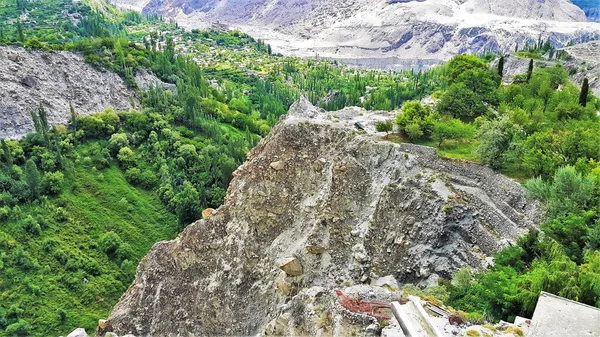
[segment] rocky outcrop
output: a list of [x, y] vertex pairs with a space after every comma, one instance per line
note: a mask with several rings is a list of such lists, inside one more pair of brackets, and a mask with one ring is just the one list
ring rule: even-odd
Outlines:
[[[367, 112], [355, 107], [332, 113], [323, 112], [304, 99], [293, 105], [289, 113], [248, 156], [248, 161], [235, 172], [224, 205], [208, 217], [188, 226], [175, 240], [157, 243], [139, 265], [135, 281], [119, 301], [99, 335], [111, 330], [119, 334], [132, 333], [137, 336], [254, 335], [265, 330], [286, 335], [316, 335], [319, 329], [328, 329], [338, 335], [351, 335], [356, 326], [367, 328], [379, 316], [363, 314], [363, 307], [371, 305], [381, 307], [401, 294], [368, 284], [385, 284], [388, 289], [409, 282], [427, 285], [465, 266], [481, 269], [491, 264], [488, 256], [514, 241], [540, 220], [539, 204], [526, 200], [524, 190], [518, 183], [477, 164], [440, 159], [432, 148], [384, 141], [375, 131], [374, 121], [393, 118], [389, 112]], [[349, 298], [360, 296], [373, 302], [356, 302], [336, 296], [336, 290]], [[357, 306], [357, 315], [347, 311]], [[364, 130], [354, 128], [358, 122]]]
[[33, 124], [29, 113], [36, 110], [42, 103], [47, 112], [49, 121], [52, 125], [65, 124], [71, 117], [69, 103], [71, 102], [77, 114], [90, 114], [101, 111], [107, 108], [124, 109], [131, 109], [130, 93], [123, 81], [116, 73], [99, 71], [84, 62], [82, 56], [68, 52], [58, 52], [32, 51], [20, 48], [0, 46], [0, 138], [20, 138], [33, 130]]

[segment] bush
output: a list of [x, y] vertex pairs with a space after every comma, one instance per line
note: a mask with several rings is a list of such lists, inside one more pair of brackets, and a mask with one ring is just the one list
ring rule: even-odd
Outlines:
[[124, 168], [130, 168], [135, 166], [137, 162], [137, 157], [133, 150], [132, 150], [128, 147], [124, 147], [119, 150], [117, 157], [120, 162]]
[[432, 139], [437, 142], [440, 147], [445, 140], [456, 140], [469, 138], [473, 136], [475, 129], [472, 125], [464, 123], [457, 119], [452, 119], [445, 121], [436, 123], [433, 129], [432, 135]]
[[10, 215], [10, 210], [9, 208], [5, 206], [0, 208], [0, 221], [4, 221], [8, 219]]
[[392, 131], [393, 129], [393, 124], [391, 121], [388, 121], [384, 122], [376, 122], [376, 130], [379, 132], [384, 132], [388, 133]]
[[50, 195], [55, 195], [61, 193], [62, 187], [64, 180], [64, 176], [62, 172], [46, 172], [43, 177], [41, 184], [43, 193]]
[[412, 101], [404, 104], [402, 108], [402, 112], [396, 116], [396, 123], [398, 126], [399, 131], [404, 132], [412, 141], [424, 138], [429, 138], [433, 129], [434, 124], [438, 117], [431, 108], [430, 106], [423, 106], [419, 101]]
[[31, 335], [32, 326], [26, 321], [20, 318], [17, 322], [12, 324], [8, 325], [5, 331], [7, 337], [26, 337]]
[[103, 235], [100, 241], [101, 247], [103, 251], [109, 256], [114, 257], [119, 249], [122, 243], [122, 239], [120, 237], [117, 233], [111, 231]]
[[38, 236], [41, 232], [41, 227], [37, 220], [35, 219], [30, 215], [29, 215], [22, 221], [22, 225], [25, 231], [35, 236]]
[[121, 148], [128, 147], [129, 145], [129, 141], [126, 133], [115, 133], [110, 137], [109, 141], [109, 145], [111, 149], [111, 150], [114, 154], [118, 153]]

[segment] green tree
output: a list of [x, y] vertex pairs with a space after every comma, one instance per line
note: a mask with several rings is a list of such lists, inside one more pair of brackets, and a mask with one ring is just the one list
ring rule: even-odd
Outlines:
[[31, 158], [25, 164], [24, 172], [25, 180], [30, 191], [30, 198], [35, 199], [39, 196], [40, 182], [40, 175], [37, 167], [35, 163]]
[[418, 101], [409, 101], [403, 105], [401, 113], [396, 116], [396, 123], [398, 126], [399, 131], [403, 132], [413, 141], [422, 138], [429, 138], [433, 129], [434, 124], [438, 117], [430, 106], [426, 105], [424, 106]]
[[32, 325], [25, 320], [21, 319], [18, 320], [18, 321], [14, 323], [7, 326], [5, 332], [7, 337], [27, 337], [31, 335]]
[[173, 200], [178, 218], [181, 225], [186, 225], [191, 223], [199, 219], [201, 214], [202, 210], [200, 206], [200, 196], [196, 188], [188, 181], [184, 181], [183, 188], [180, 192], [176, 194]]
[[23, 30], [23, 27], [21, 22], [20, 19], [16, 21], [18, 22], [17, 23], [16, 28], [18, 40], [22, 43], [26, 42], [25, 41], [25, 38]]
[[476, 151], [480, 157], [481, 161], [485, 164], [495, 169], [503, 168], [510, 154], [509, 153], [516, 139], [524, 133], [521, 127], [511, 122], [508, 115], [488, 121], [484, 121], [477, 132], [477, 137], [480, 141]]
[[46, 194], [59, 194], [62, 189], [62, 186], [64, 181], [64, 177], [63, 173], [59, 171], [60, 172], [46, 172], [42, 178], [41, 183], [42, 191]]
[[501, 56], [498, 63], [498, 74], [502, 80], [503, 77], [504, 71], [504, 66], [505, 60], [504, 56]]
[[531, 58], [528, 67], [526, 81], [528, 84], [531, 79], [533, 73], [534, 65], [534, 60], [532, 59]]
[[487, 113], [488, 109], [479, 95], [470, 89], [463, 83], [457, 83], [450, 86], [438, 104], [437, 108], [440, 113], [449, 115], [455, 118], [469, 120]]
[[587, 78], [584, 78], [582, 85], [580, 94], [579, 99], [579, 103], [582, 107], [586, 107], [588, 98], [589, 88], [589, 83]]
[[12, 172], [13, 162], [13, 160], [11, 152], [5, 140], [4, 139], [0, 139], [1, 147], [2, 145], [3, 156], [4, 160], [7, 165], [9, 172]]
[[449, 83], [453, 84], [461, 81], [458, 79], [469, 70], [478, 70], [487, 71], [488, 67], [486, 63], [475, 55], [469, 55], [466, 54], [453, 57], [447, 64], [447, 78]]

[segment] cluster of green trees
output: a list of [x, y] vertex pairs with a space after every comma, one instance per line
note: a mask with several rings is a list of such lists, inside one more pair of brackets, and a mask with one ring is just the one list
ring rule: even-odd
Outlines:
[[496, 255], [494, 268], [486, 272], [475, 274], [467, 270], [458, 273], [451, 282], [442, 282], [449, 294], [449, 304], [462, 310], [476, 312], [491, 319], [509, 319], [517, 315], [530, 317], [541, 290], [546, 291], [591, 305], [600, 306], [600, 176], [600, 119], [596, 113], [600, 108], [599, 100], [589, 93], [589, 85], [586, 79], [580, 88], [569, 82], [567, 72], [558, 65], [533, 70], [533, 61], [527, 73], [510, 85], [501, 85], [502, 69], [493, 69], [476, 57], [463, 55], [453, 58], [447, 65], [447, 88], [434, 108], [415, 101], [406, 103], [395, 121], [400, 132], [411, 141], [422, 142], [434, 141], [433, 145], [443, 149], [447, 140], [460, 144], [469, 143], [472, 156], [483, 163], [521, 178], [536, 177], [524, 183], [532, 198], [541, 200], [547, 208], [547, 216], [541, 227], [541, 232], [533, 231], [519, 241], [517, 245], [507, 248]]

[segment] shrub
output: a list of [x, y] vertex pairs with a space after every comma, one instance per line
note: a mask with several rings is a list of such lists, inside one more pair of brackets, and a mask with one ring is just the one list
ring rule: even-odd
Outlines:
[[35, 236], [38, 236], [41, 232], [41, 227], [37, 220], [35, 219], [30, 215], [29, 215], [22, 221], [22, 225], [25, 231]]
[[64, 181], [64, 176], [62, 172], [46, 172], [43, 177], [41, 185], [43, 193], [51, 195], [55, 195], [60, 193], [62, 189], [62, 185]]
[[117, 233], [111, 231], [103, 235], [100, 241], [101, 241], [101, 247], [103, 251], [104, 252], [108, 255], [112, 257], [114, 257], [120, 247], [122, 243], [122, 241], [120, 237]]
[[123, 133], [115, 133], [110, 137], [109, 141], [109, 145], [113, 153], [118, 153], [121, 148], [128, 147], [129, 145], [129, 141], [127, 137], [127, 134]]
[[135, 153], [128, 147], [124, 147], [119, 150], [117, 157], [120, 162], [124, 168], [130, 168], [135, 166], [137, 161], [137, 157]]
[[432, 139], [437, 142], [440, 147], [445, 140], [456, 140], [469, 138], [473, 136], [475, 129], [472, 125], [467, 124], [457, 119], [452, 119], [445, 121], [436, 123], [433, 129], [432, 135]]
[[8, 219], [10, 215], [10, 210], [9, 208], [5, 206], [0, 208], [0, 221], [4, 221]]
[[377, 122], [376, 125], [376, 130], [379, 132], [384, 132], [388, 133], [392, 131], [393, 129], [393, 124], [391, 121], [387, 121], [385, 122]]
[[32, 326], [26, 321], [20, 318], [17, 322], [12, 324], [8, 325], [5, 331], [7, 337], [26, 337], [31, 335]]

